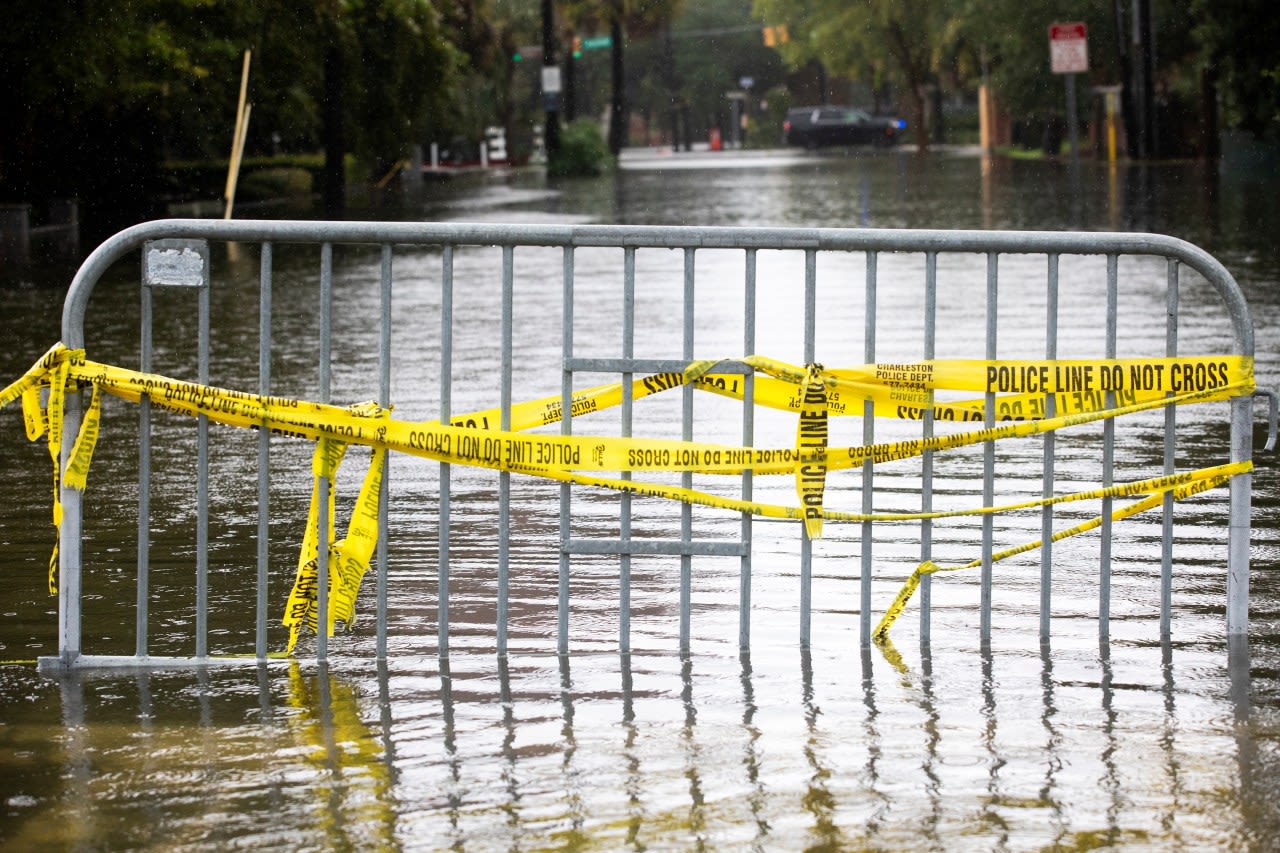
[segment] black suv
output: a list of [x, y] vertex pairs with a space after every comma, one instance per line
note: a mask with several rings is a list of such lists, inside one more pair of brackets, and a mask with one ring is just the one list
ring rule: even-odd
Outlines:
[[894, 145], [905, 126], [905, 121], [896, 118], [874, 117], [856, 108], [823, 106], [789, 109], [784, 125], [783, 140], [785, 144], [813, 148], [836, 145], [856, 145], [869, 144], [879, 146]]

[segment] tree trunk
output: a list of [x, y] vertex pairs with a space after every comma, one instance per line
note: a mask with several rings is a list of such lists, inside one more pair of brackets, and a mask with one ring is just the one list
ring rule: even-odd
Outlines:
[[926, 111], [925, 88], [929, 75], [927, 58], [913, 56], [911, 44], [898, 24], [894, 22], [889, 25], [887, 33], [891, 43], [890, 52], [895, 59], [907, 84], [911, 114], [909, 120], [913, 124], [916, 143], [920, 152], [927, 152], [929, 145], [929, 135], [925, 120]]
[[909, 100], [911, 112], [910, 119], [915, 129], [915, 138], [919, 151], [924, 152], [929, 148], [929, 135], [925, 120], [926, 110], [925, 98], [923, 90], [923, 81], [911, 81], [909, 88], [910, 95]]
[[1200, 156], [1212, 163], [1216, 163], [1220, 156], [1219, 121], [1217, 94], [1217, 70], [1216, 59], [1211, 59], [1211, 64], [1201, 70], [1201, 111], [1202, 109]]
[[577, 117], [576, 90], [576, 62], [573, 49], [574, 38], [572, 32], [568, 32], [566, 40], [566, 55], [564, 64], [563, 91], [563, 101], [562, 108], [565, 124], [571, 124]]
[[673, 151], [678, 150], [679, 142], [679, 128], [678, 101], [677, 97], [678, 87], [674, 62], [674, 53], [671, 35], [670, 19], [663, 22], [663, 64], [664, 82], [668, 98], [666, 106], [670, 143]]
[[346, 144], [345, 138], [343, 92], [344, 64], [341, 47], [336, 33], [331, 33], [325, 55], [323, 88], [324, 92], [322, 112], [325, 157], [322, 176], [322, 198], [326, 215], [336, 219], [345, 213], [345, 175], [344, 160]]

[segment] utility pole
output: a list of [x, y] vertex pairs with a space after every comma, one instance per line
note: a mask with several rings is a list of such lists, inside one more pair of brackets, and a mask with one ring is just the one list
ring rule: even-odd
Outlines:
[[548, 158], [552, 158], [558, 154], [560, 143], [559, 121], [560, 71], [555, 59], [555, 42], [554, 13], [552, 0], [542, 0], [542, 42], [543, 50], [542, 85], [545, 113], [544, 141]]
[[1134, 41], [1137, 51], [1139, 83], [1137, 87], [1140, 99], [1140, 121], [1141, 153], [1143, 157], [1155, 157], [1159, 155], [1154, 108], [1154, 48], [1151, 15], [1151, 0], [1134, 0]]
[[577, 45], [580, 40], [570, 32], [567, 39], [566, 57], [563, 76], [563, 94], [562, 103], [565, 123], [570, 125], [577, 117], [576, 88], [576, 76], [577, 72], [576, 61], [578, 57]]
[[662, 42], [664, 74], [664, 81], [667, 92], [668, 102], [667, 106], [668, 120], [672, 151], [678, 150], [680, 142], [679, 122], [680, 114], [678, 99], [678, 83], [674, 57], [674, 51], [671, 34], [671, 23], [670, 18], [664, 18], [663, 23]]
[[622, 22], [622, 0], [613, 0], [611, 7], [610, 34], [611, 38], [611, 78], [612, 92], [609, 137], [609, 150], [616, 157], [625, 145], [627, 140], [626, 111], [624, 103], [625, 91]]
[[1121, 80], [1120, 99], [1122, 121], [1125, 129], [1126, 151], [1129, 157], [1137, 157], [1139, 133], [1135, 114], [1134, 91], [1134, 78], [1130, 53], [1125, 36], [1126, 28], [1123, 0], [1113, 0], [1113, 7], [1117, 45], [1117, 55], [1119, 60]]

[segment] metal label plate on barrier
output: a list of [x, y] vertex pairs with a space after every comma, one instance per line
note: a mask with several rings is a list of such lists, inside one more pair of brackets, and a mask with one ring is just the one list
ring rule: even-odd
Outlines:
[[146, 242], [143, 251], [143, 285], [151, 287], [208, 287], [210, 282], [208, 241], [202, 240], [165, 239]]

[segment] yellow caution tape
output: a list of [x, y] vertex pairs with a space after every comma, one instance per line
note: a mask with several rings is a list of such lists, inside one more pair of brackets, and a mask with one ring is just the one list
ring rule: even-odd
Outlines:
[[1172, 404], [1199, 402], [1252, 391], [1252, 383], [1165, 397], [1104, 410], [1065, 415], [1035, 421], [1015, 422], [972, 432], [859, 446], [820, 449], [743, 447], [667, 439], [581, 435], [521, 435], [515, 432], [396, 420], [383, 413], [374, 418], [350, 408], [220, 389], [89, 362], [75, 368], [72, 376], [134, 402], [148, 393], [154, 407], [190, 415], [204, 415], [214, 422], [314, 440], [324, 437], [379, 447], [444, 462], [539, 475], [548, 470], [615, 471], [689, 471], [713, 474], [793, 474], [798, 465], [825, 460], [829, 471], [916, 457], [927, 451], [937, 451], [1006, 438], [1026, 437]]
[[[1252, 468], [1252, 462], [1239, 462], [1166, 478], [1170, 483], [1150, 490], [1154, 492], [1145, 498], [1111, 513], [1111, 521], [1119, 521], [1161, 505], [1166, 493], [1172, 493], [1174, 500], [1181, 500], [1226, 484], [1235, 475], [1249, 472]], [[873, 632], [873, 637], [877, 642], [887, 640], [889, 630], [908, 604], [924, 575], [981, 567], [983, 559], [977, 559], [959, 566], [942, 567], [932, 561], [924, 561], [912, 571]], [[1098, 528], [1105, 518], [1099, 516], [1074, 526], [1057, 532], [1049, 540], [1055, 542]], [[1042, 539], [993, 553], [990, 559], [993, 563], [1034, 550], [1043, 544]], [[1179, 484], [1171, 485], [1175, 477]]]
[[[1106, 394], [1113, 391], [1116, 406], [1161, 400], [1168, 394], [1203, 393], [1203, 401], [1228, 399], [1243, 383], [1252, 383], [1252, 360], [1234, 355], [1179, 358], [1125, 359], [1097, 361], [938, 361], [909, 364], [877, 364], [864, 367], [824, 371], [829, 416], [863, 415], [862, 403], [872, 401], [876, 417], [920, 420], [928, 412], [938, 421], [982, 422], [985, 417], [985, 398], [949, 401], [930, 398], [933, 391], [990, 391], [995, 394], [994, 421], [1036, 420], [1047, 416], [1049, 397], [1057, 415], [1102, 411], [1107, 407]], [[636, 400], [689, 384], [696, 389], [742, 401], [746, 388], [741, 375], [713, 373], [720, 359], [694, 362], [684, 373], [668, 372], [632, 380], [632, 399]], [[739, 360], [765, 374], [754, 379], [753, 402], [768, 408], [798, 412], [803, 405], [801, 386], [806, 369], [754, 355]], [[562, 402], [560, 395], [512, 405], [510, 423], [513, 431], [560, 422]], [[571, 416], [586, 415], [622, 404], [623, 384], [613, 383], [574, 392], [571, 399]], [[496, 407], [452, 418], [451, 425], [492, 430], [500, 423], [501, 410]]]
[[[20, 379], [0, 392], [0, 408], [21, 398], [27, 435], [33, 441], [46, 434], [55, 469], [54, 522], [60, 528], [59, 476], [73, 489], [84, 489], [100, 421], [100, 390], [136, 402], [146, 396], [154, 406], [236, 427], [259, 429], [317, 441], [314, 475], [331, 479], [348, 444], [369, 445], [375, 452], [345, 540], [334, 542], [332, 515], [327, 526], [333, 600], [327, 631], [354, 618], [354, 601], [376, 540], [377, 496], [386, 449], [445, 462], [509, 471], [766, 516], [802, 520], [811, 539], [821, 535], [823, 521], [901, 520], [999, 512], [1100, 495], [1184, 492], [1214, 475], [1198, 472], [1018, 504], [939, 513], [849, 513], [825, 509], [823, 501], [827, 472], [1006, 438], [1024, 437], [1169, 405], [1220, 400], [1253, 392], [1252, 359], [1234, 356], [1080, 361], [938, 361], [825, 369], [752, 356], [736, 360], [757, 372], [752, 401], [796, 412], [799, 418], [795, 448], [756, 448], [660, 439], [582, 435], [521, 435], [522, 430], [553, 423], [563, 417], [561, 396], [512, 405], [509, 430], [494, 430], [503, 413], [491, 409], [451, 418], [450, 423], [400, 421], [373, 403], [344, 407], [221, 389], [87, 361], [83, 351], [56, 345]], [[828, 447], [828, 416], [856, 413], [855, 403], [871, 402], [876, 416], [977, 420], [986, 417], [985, 400], [936, 401], [936, 391], [980, 391], [995, 395], [999, 426], [964, 433], [852, 447]], [[795, 477], [799, 507], [767, 505], [692, 490], [605, 476], [612, 472], [670, 472], [785, 474]], [[313, 492], [313, 503], [286, 616], [292, 650], [301, 626], [317, 627], [318, 493]], [[724, 360], [702, 360], [683, 371], [638, 378], [629, 386], [633, 400], [685, 385], [743, 400], [746, 387], [743, 375], [713, 372]], [[87, 382], [94, 392], [71, 449], [66, 475], [59, 466], [65, 393]], [[570, 418], [619, 405], [625, 396], [622, 382], [573, 393]], [[1048, 398], [1054, 399], [1055, 417], [1045, 417]], [[49, 388], [45, 410], [40, 409], [40, 389]]]
[[[356, 600], [377, 542], [381, 482], [385, 465], [385, 448], [372, 450], [371, 460], [350, 520], [346, 537], [335, 541], [334, 501], [328, 500], [327, 539], [328, 608], [327, 635], [332, 637], [337, 622], [354, 625]], [[321, 439], [317, 444], [313, 459], [314, 486], [294, 584], [287, 602], [283, 624], [291, 630], [286, 654], [292, 654], [304, 626], [318, 633], [319, 544], [320, 481], [323, 477], [332, 485], [347, 449], [347, 444], [329, 439]]]
[[812, 539], [820, 538], [823, 521], [823, 496], [827, 468], [824, 457], [828, 439], [827, 398], [820, 365], [810, 365], [801, 385], [802, 406], [799, 413], [796, 443], [798, 452], [815, 454], [812, 461], [797, 464], [795, 469], [796, 487], [804, 513], [805, 533]]

